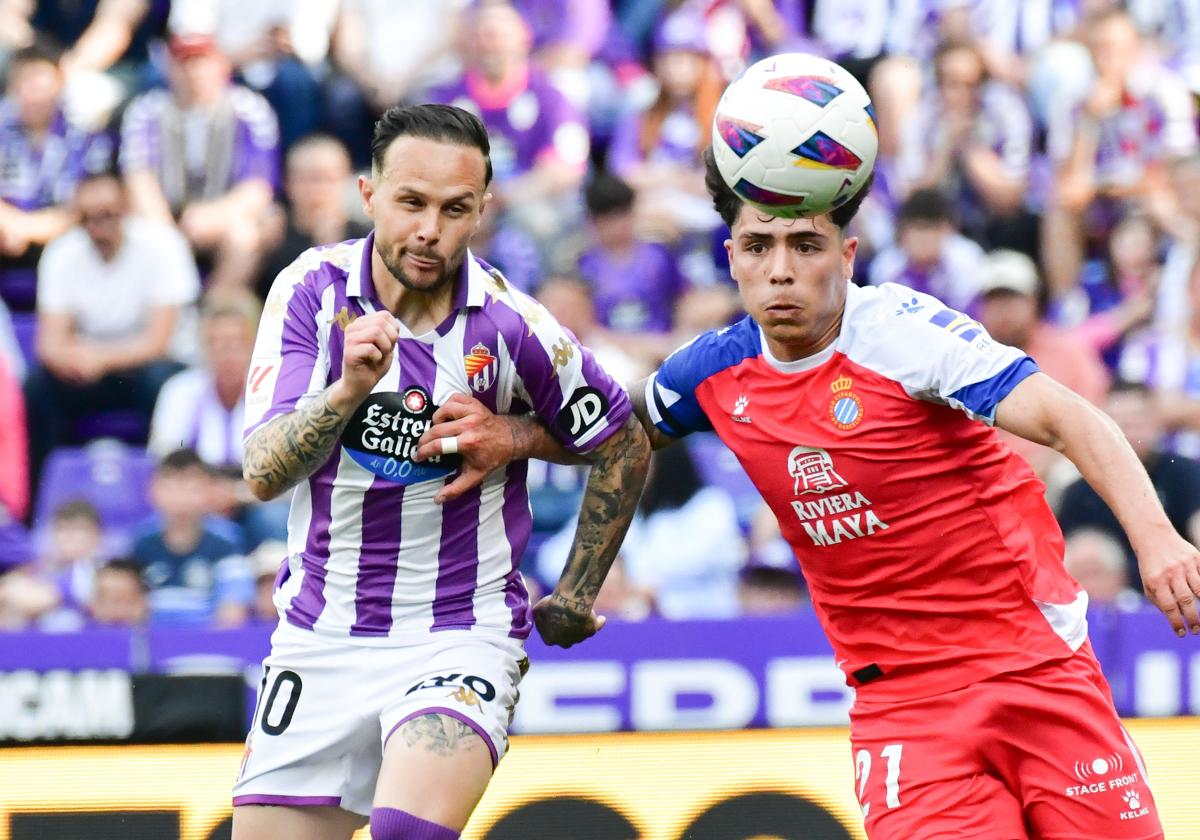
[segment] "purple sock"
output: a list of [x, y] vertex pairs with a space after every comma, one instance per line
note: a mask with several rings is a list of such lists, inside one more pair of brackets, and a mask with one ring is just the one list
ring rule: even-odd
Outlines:
[[420, 818], [405, 811], [391, 808], [374, 808], [370, 820], [371, 837], [375, 840], [459, 840], [461, 833]]

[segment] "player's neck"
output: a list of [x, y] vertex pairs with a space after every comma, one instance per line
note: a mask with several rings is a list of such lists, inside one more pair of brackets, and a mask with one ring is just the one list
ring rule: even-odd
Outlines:
[[775, 339], [764, 330], [762, 332], [764, 340], [772, 357], [779, 362], [792, 362], [811, 357], [823, 351], [835, 342], [840, 333], [843, 311], [839, 310], [829, 323], [813, 333], [811, 338], [783, 341]]
[[437, 327], [450, 315], [456, 283], [449, 281], [434, 291], [411, 290], [394, 277], [384, 264], [378, 253], [374, 252], [372, 256], [373, 283], [380, 301], [413, 335], [422, 335]]

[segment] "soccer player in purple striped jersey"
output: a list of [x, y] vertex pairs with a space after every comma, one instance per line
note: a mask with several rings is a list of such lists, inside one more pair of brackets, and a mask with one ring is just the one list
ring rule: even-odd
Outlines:
[[[280, 613], [234, 798], [234, 840], [325, 840], [349, 837], [369, 816], [374, 840], [451, 840], [458, 837], [502, 756], [526, 661], [522, 643], [531, 630], [530, 604], [517, 566], [532, 528], [523, 461], [481, 476], [453, 454], [454, 440], [436, 456], [418, 460], [417, 443], [439, 408], [472, 397], [497, 414], [532, 414], [554, 431], [557, 443], [592, 463], [572, 553], [555, 591], [532, 610], [540, 632], [549, 642], [568, 646], [593, 634], [604, 624], [591, 607], [635, 509], [649, 460], [649, 442], [624, 392], [547, 312], [466, 248], [488, 200], [491, 171], [487, 133], [475, 116], [448, 105], [420, 105], [388, 110], [375, 127], [370, 177], [358, 180], [364, 208], [376, 225], [368, 238], [309, 250], [278, 276], [266, 303], [247, 384], [244, 476], [257, 497], [271, 499], [293, 488], [287, 556], [277, 578], [275, 601]], [[460, 429], [465, 446], [480, 432], [466, 424]]]

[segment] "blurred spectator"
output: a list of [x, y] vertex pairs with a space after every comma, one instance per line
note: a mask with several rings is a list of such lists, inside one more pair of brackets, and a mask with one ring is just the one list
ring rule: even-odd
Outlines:
[[792, 614], [802, 609], [808, 603], [799, 568], [786, 569], [769, 566], [747, 565], [739, 574], [737, 591], [740, 613], [749, 616], [775, 616]]
[[13, 53], [34, 43], [36, 36], [36, 31], [32, 23], [32, 16], [35, 9], [35, 0], [0, 0], [0, 76], [3, 76]]
[[0, 523], [9, 518], [23, 520], [29, 512], [30, 496], [29, 465], [29, 448], [24, 404], [20, 384], [14, 375], [5, 356], [0, 355]]
[[687, 231], [709, 231], [719, 224], [704, 187], [702, 155], [710, 140], [713, 115], [724, 84], [708, 52], [703, 19], [683, 9], [667, 16], [657, 28], [654, 43], [653, 68], [659, 94], [646, 109], [628, 111], [618, 123], [607, 155], [607, 167], [636, 190], [639, 198], [639, 228], [656, 238], [673, 239]]
[[431, 91], [430, 100], [457, 105], [478, 114], [489, 132], [495, 180], [492, 190], [497, 200], [539, 239], [550, 237], [570, 224], [559, 199], [578, 190], [589, 156], [589, 132], [579, 113], [530, 61], [532, 33], [519, 12], [504, 0], [481, 0], [469, 15], [464, 60], [469, 67], [459, 82]]
[[41, 616], [53, 610], [58, 602], [58, 594], [53, 585], [28, 566], [21, 566], [0, 573], [0, 631], [12, 631], [26, 629]]
[[1085, 102], [1073, 109], [1060, 109], [1052, 115], [1046, 144], [1057, 168], [1050, 201], [1043, 216], [1042, 256], [1050, 289], [1055, 297], [1077, 284], [1089, 242], [1109, 232], [1127, 202], [1134, 202], [1164, 218], [1175, 208], [1167, 180], [1166, 165], [1170, 158], [1193, 153], [1197, 143], [1194, 105], [1183, 83], [1148, 54], [1132, 21], [1123, 11], [1110, 11], [1097, 16], [1087, 28], [1087, 40], [1095, 70], [1095, 80]]
[[[160, 459], [180, 448], [190, 448], [213, 469], [211, 503], [214, 512], [237, 521], [251, 547], [269, 538], [284, 538], [291, 497], [260, 503], [249, 494], [242, 479], [242, 438], [245, 392], [260, 309], [256, 298], [245, 289], [210, 293], [203, 302], [201, 327], [203, 363], [177, 374], [165, 383], [158, 399], [151, 424], [149, 450]], [[262, 384], [252, 376], [248, 387], [255, 388]]]
[[0, 103], [0, 294], [17, 310], [32, 310], [36, 285], [36, 267], [42, 246], [65, 231], [73, 221], [67, 205], [78, 183], [88, 173], [104, 169], [112, 155], [111, 143], [105, 135], [88, 132], [67, 119], [61, 103], [63, 81], [56, 51], [40, 43], [19, 50], [11, 57], [5, 97]]
[[[1042, 290], [1036, 266], [1026, 254], [1001, 250], [988, 255], [982, 269], [979, 320], [995, 341], [1019, 348], [1034, 359], [1041, 370], [1096, 405], [1102, 405], [1108, 388], [1108, 374], [1096, 350], [1073, 332], [1051, 325], [1040, 317], [1039, 306]], [[1061, 456], [1053, 450], [998, 429], [998, 434], [1031, 465], [1039, 476], [1047, 481], [1051, 469], [1064, 463]]]
[[328, 135], [311, 135], [298, 142], [287, 153], [284, 187], [286, 198], [286, 226], [281, 240], [266, 258], [256, 286], [256, 292], [260, 300], [265, 300], [276, 277], [302, 253], [309, 248], [363, 237], [370, 231], [369, 225], [351, 218], [348, 189], [354, 178], [349, 153], [338, 140]]
[[496, 202], [489, 202], [483, 209], [479, 228], [471, 239], [471, 249], [475, 254], [500, 271], [513, 286], [531, 295], [543, 280], [543, 256], [535, 240], [520, 228], [506, 221]]
[[38, 564], [40, 575], [55, 586], [58, 596], [56, 607], [60, 614], [57, 620], [58, 627], [66, 626], [72, 615], [79, 622], [93, 596], [97, 571], [104, 564], [104, 536], [99, 513], [94, 506], [85, 501], [72, 501], [61, 505], [52, 513], [47, 536], [47, 549], [42, 555]]
[[195, 349], [190, 307], [200, 287], [187, 242], [172, 228], [154, 221], [129, 217], [123, 183], [112, 174], [89, 176], [79, 187], [75, 202], [81, 223], [48, 246], [39, 266], [37, 353], [40, 365], [30, 372], [25, 387], [34, 478], [51, 449], [69, 441], [70, 422], [91, 412], [116, 408], [135, 409], [149, 418], [160, 386], [181, 367], [179, 360]]
[[121, 130], [121, 166], [128, 183], [134, 212], [164, 222], [176, 221], [192, 247], [211, 262], [210, 285], [251, 285], [262, 255], [264, 228], [278, 176], [279, 133], [276, 118], [265, 99], [242, 85], [231, 84], [231, 64], [210, 35], [176, 35], [171, 39], [170, 90], [153, 90], [134, 99], [125, 113]]
[[870, 264], [869, 279], [872, 285], [894, 282], [934, 296], [954, 309], [968, 312], [973, 308], [979, 293], [979, 274], [984, 255], [979, 245], [957, 232], [954, 226], [951, 206], [945, 195], [934, 189], [921, 189], [913, 192], [900, 207], [897, 222], [896, 244], [880, 252]]
[[575, 277], [550, 277], [538, 290], [537, 298], [557, 321], [573, 333], [594, 355], [599, 363], [620, 383], [629, 385], [648, 374], [661, 357], [657, 348], [649, 349], [641, 342], [607, 332], [597, 321], [593, 286]]
[[246, 620], [254, 597], [253, 577], [246, 558], [240, 555], [234, 543], [220, 535], [209, 520], [210, 470], [193, 450], [181, 449], [166, 456], [157, 466], [151, 485], [151, 501], [159, 519], [135, 541], [132, 557], [138, 563], [149, 586], [152, 618], [155, 623], [177, 625], [214, 624], [219, 627], [238, 626]]
[[[703, 485], [687, 446], [673, 446], [655, 453], [651, 473], [636, 516], [621, 549], [626, 581], [637, 590], [649, 592], [662, 615], [669, 619], [726, 618], [738, 615], [737, 578], [746, 553], [733, 502], [722, 490]], [[538, 556], [538, 572], [541, 580], [556, 580], [570, 548], [573, 523], [544, 545]]]
[[256, 299], [245, 289], [211, 293], [203, 300], [201, 315], [202, 364], [177, 373], [164, 384], [154, 410], [148, 449], [159, 459], [180, 448], [191, 448], [212, 467], [240, 467], [242, 459], [242, 422], [246, 381], [260, 309]]
[[1145, 214], [1133, 212], [1123, 217], [1114, 226], [1105, 244], [1106, 260], [1089, 262], [1076, 286], [1055, 300], [1052, 310], [1054, 320], [1077, 328], [1078, 337], [1097, 349], [1110, 367], [1116, 367], [1125, 335], [1148, 321], [1156, 309], [1156, 297], [1160, 299], [1158, 309], [1172, 305], [1161, 299], [1158, 232]]
[[152, 80], [155, 75], [150, 68], [152, 40], [161, 36], [165, 29], [168, 6], [167, 0], [39, 0], [33, 22], [37, 29], [61, 44], [71, 45], [60, 63], [68, 82], [67, 97], [71, 111], [86, 111], [88, 118], [99, 124], [106, 122], [116, 106]]
[[275, 583], [281, 567], [287, 556], [287, 543], [280, 540], [268, 540], [261, 543], [248, 558], [255, 577], [255, 592], [253, 604], [249, 617], [251, 622], [273, 624], [279, 622], [279, 613], [274, 601]]
[[1170, 432], [1163, 443], [1165, 451], [1200, 460], [1200, 259], [1193, 266], [1185, 310], [1189, 314], [1182, 323], [1148, 330], [1130, 340], [1122, 353], [1119, 369], [1122, 376], [1146, 384], [1157, 396], [1157, 406], [1162, 421]]
[[806, 603], [807, 597], [802, 575], [794, 551], [782, 537], [778, 520], [773, 511], [759, 497], [750, 523], [748, 559], [738, 575], [738, 598], [741, 611], [743, 615], [778, 615], [794, 612]]
[[462, 39], [463, 11], [472, 0], [365, 0], [340, 0], [338, 20], [334, 32], [333, 50], [337, 71], [326, 82], [327, 127], [349, 148], [357, 168], [370, 166], [370, 138], [374, 120], [391, 105], [418, 100], [426, 90], [451, 81], [461, 73], [462, 66], [455, 48]]
[[1089, 605], [1111, 607], [1124, 611], [1138, 611], [1146, 602], [1140, 594], [1129, 586], [1129, 573], [1130, 561], [1120, 543], [1107, 532], [1093, 528], [1081, 528], [1071, 532], [1066, 538], [1064, 563], [1068, 573], [1072, 575], [1088, 595]]
[[1171, 179], [1179, 210], [1165, 226], [1166, 240], [1159, 290], [1156, 299], [1155, 321], [1162, 326], [1185, 320], [1189, 312], [1188, 299], [1190, 279], [1200, 257], [1200, 154], [1195, 154], [1178, 160], [1172, 168]]
[[146, 623], [150, 610], [147, 585], [137, 562], [127, 559], [116, 559], [97, 570], [93, 594], [88, 609], [91, 618], [97, 625], [135, 627]]
[[1036, 219], [1023, 206], [1028, 189], [1033, 123], [1019, 92], [1000, 82], [989, 80], [980, 50], [970, 43], [947, 43], [940, 46], [934, 57], [935, 89], [929, 92], [905, 127], [899, 168], [904, 181], [917, 188], [939, 188], [953, 198], [956, 215], [965, 233], [987, 248], [1007, 247], [1036, 255], [1037, 233]]
[[[1170, 520], [1180, 534], [1195, 544], [1200, 544], [1200, 463], [1162, 450], [1163, 425], [1161, 416], [1153, 398], [1144, 385], [1119, 380], [1112, 386], [1105, 408], [1122, 430], [1144, 466]], [[1069, 534], [1081, 527], [1093, 527], [1109, 534], [1123, 546], [1128, 562], [1129, 576], [1135, 588], [1140, 587], [1140, 579], [1129, 542], [1115, 515], [1100, 497], [1082, 478], [1065, 489], [1057, 515], [1064, 533]]]
[[577, 108], [587, 109], [589, 88], [588, 69], [592, 59], [606, 42], [612, 22], [611, 0], [514, 0], [515, 6], [532, 30], [534, 62], [546, 72], [553, 82]]
[[239, 0], [172, 0], [168, 24], [171, 32], [185, 36], [206, 35], [212, 38], [221, 52], [228, 57], [240, 81], [263, 95], [271, 105], [280, 123], [280, 144], [285, 150], [302, 137], [316, 130], [321, 117], [321, 92], [317, 77], [328, 54], [338, 9], [338, 0], [260, 0], [251, 4]]
[[586, 203], [590, 218], [593, 243], [579, 258], [579, 273], [591, 286], [598, 320], [605, 328], [624, 333], [668, 333], [672, 328], [674, 306], [685, 285], [671, 253], [662, 245], [639, 240], [634, 225], [634, 192], [626, 183], [614, 176], [601, 172], [594, 176], [586, 189]]

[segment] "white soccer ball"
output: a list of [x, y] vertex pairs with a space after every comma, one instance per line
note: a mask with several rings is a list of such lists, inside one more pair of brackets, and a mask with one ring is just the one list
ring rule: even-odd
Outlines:
[[878, 132], [870, 98], [860, 83], [836, 62], [808, 54], [788, 53], [767, 58], [751, 66], [726, 88], [715, 111], [712, 143], [716, 164], [726, 184], [743, 200], [771, 215], [789, 218], [817, 216], [835, 209], [853, 196], [867, 180], [873, 168], [878, 148]]

